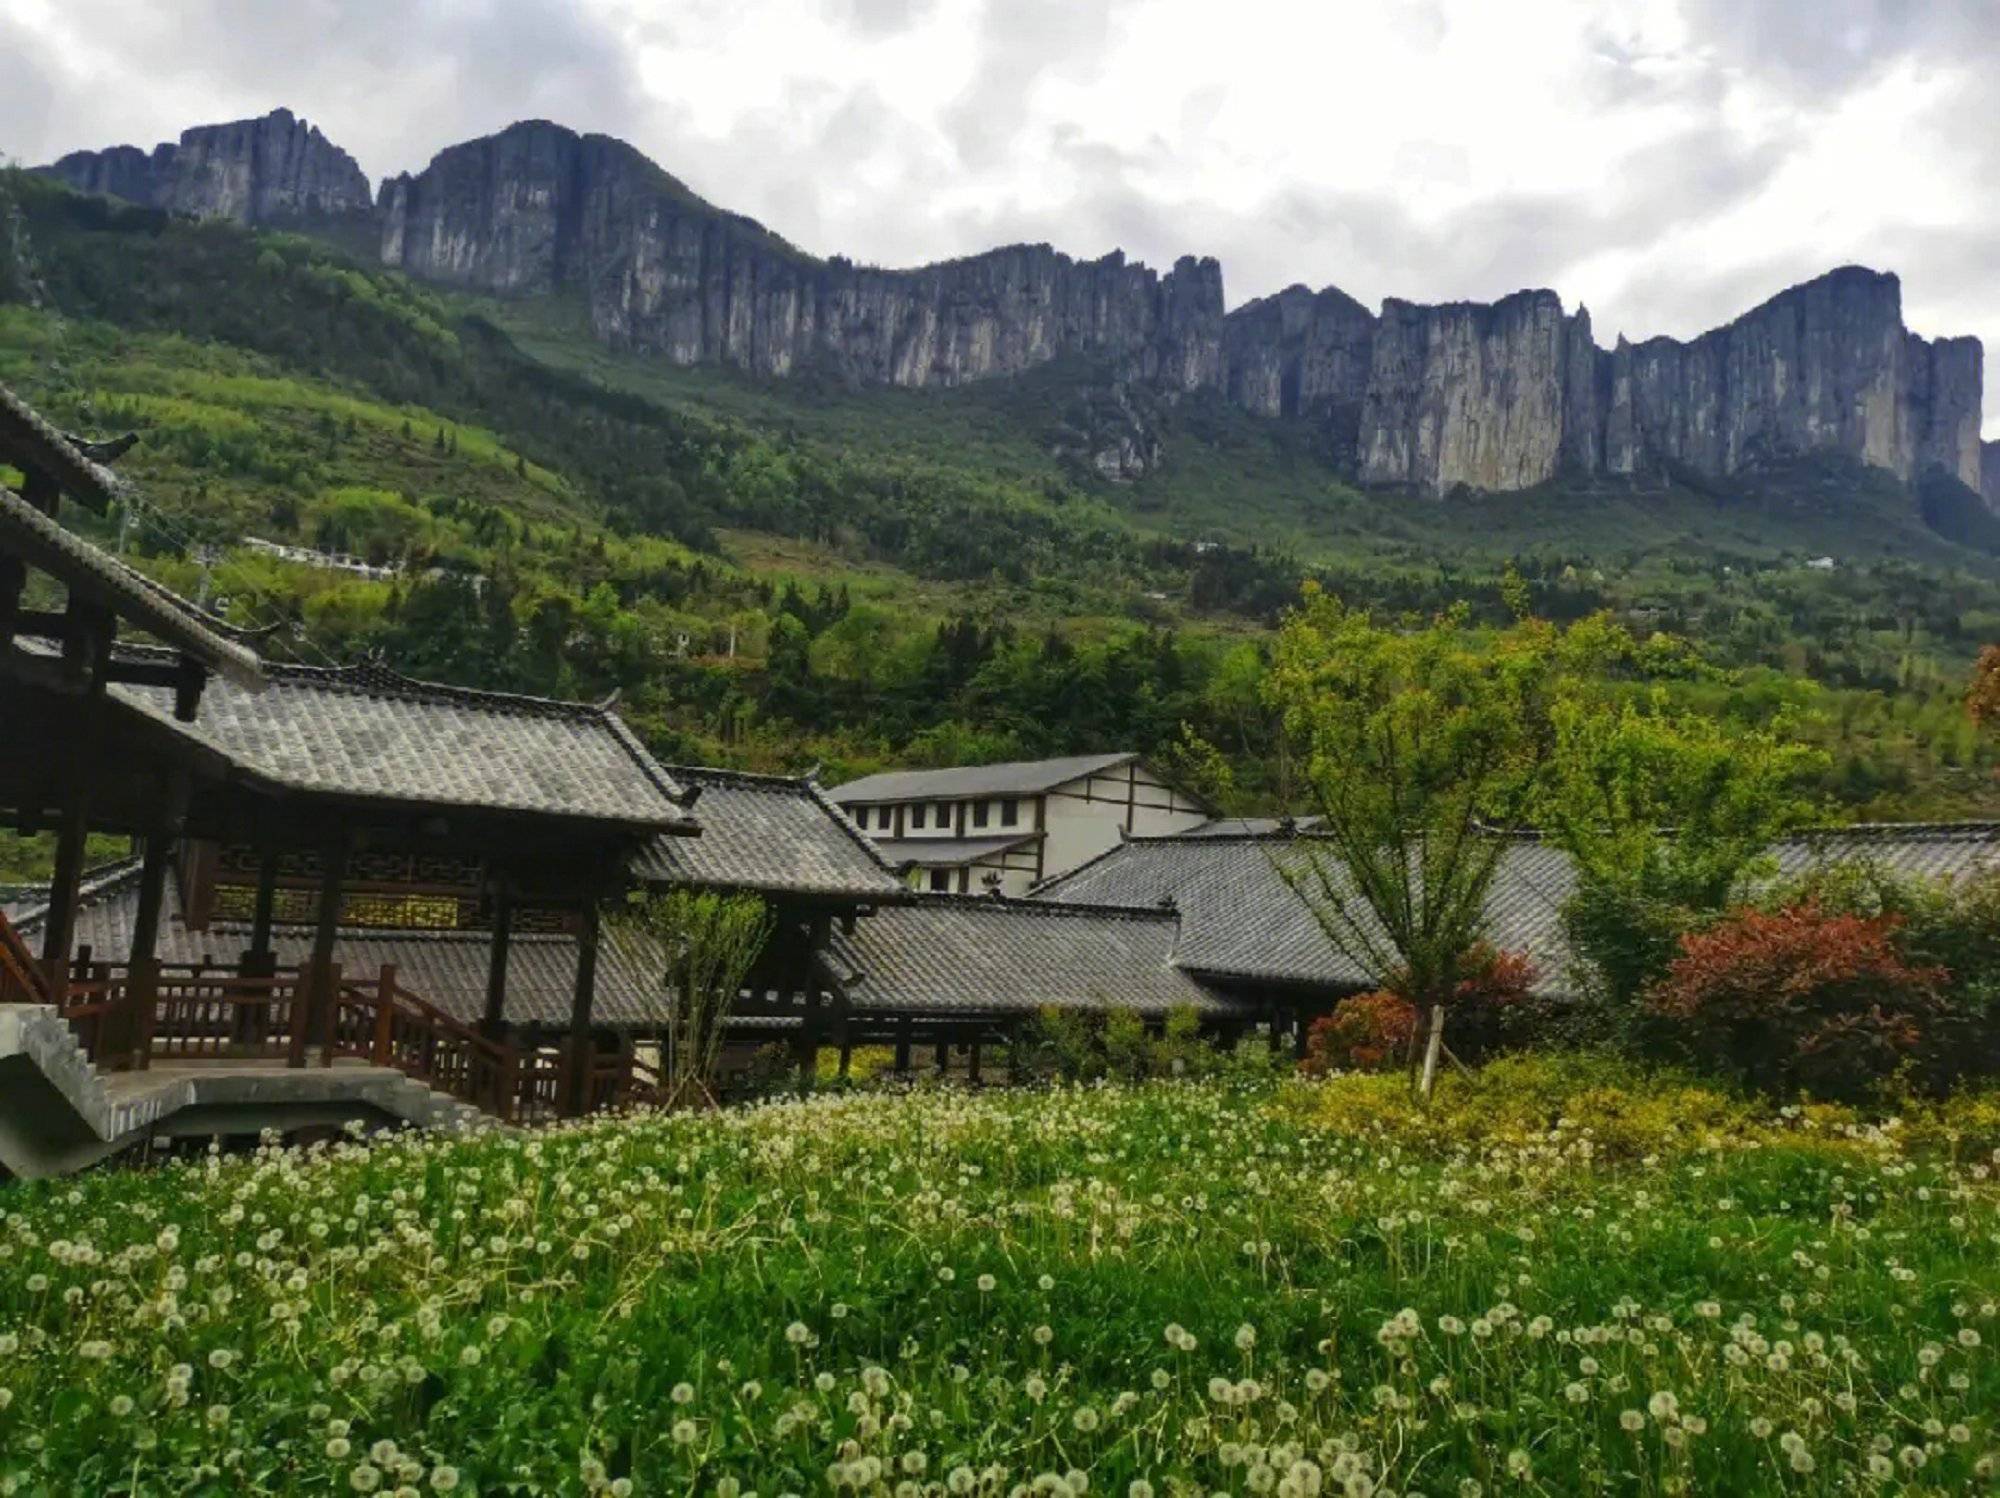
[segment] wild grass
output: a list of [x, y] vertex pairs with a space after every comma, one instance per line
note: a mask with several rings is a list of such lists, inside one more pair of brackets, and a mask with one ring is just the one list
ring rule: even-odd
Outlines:
[[[1959, 1491], [1991, 1474], [2000, 1396], [1996, 1191], [1990, 1156], [1906, 1139], [1883, 1122], [1764, 1118], [1720, 1144], [1707, 1121], [1667, 1130], [1641, 1153], [1580, 1147], [1597, 1106], [1568, 1097], [1559, 1071], [1489, 1083], [1524, 1098], [1508, 1128], [1429, 1133], [1398, 1116], [1358, 1125], [1343, 1100], [1375, 1083], [1153, 1085], [1030, 1093], [852, 1093], [700, 1116], [607, 1119], [544, 1133], [284, 1152], [16, 1190], [0, 1226], [0, 1470], [14, 1491], [948, 1492], [1380, 1494]], [[1612, 1085], [1586, 1071], [1576, 1094]]]

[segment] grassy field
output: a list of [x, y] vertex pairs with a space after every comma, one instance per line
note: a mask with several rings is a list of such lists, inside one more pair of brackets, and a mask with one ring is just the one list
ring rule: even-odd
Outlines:
[[1993, 1469], [2000, 1390], [1994, 1104], [1874, 1124], [1823, 1109], [1777, 1113], [1588, 1063], [1518, 1062], [1452, 1083], [1432, 1113], [1398, 1105], [1396, 1080], [1218, 1081], [1047, 1093], [848, 1094], [703, 1116], [599, 1121], [554, 1132], [259, 1155], [15, 1190], [0, 1225], [0, 1482], [8, 1492], [471, 1492], [1318, 1493], [1963, 1491]]

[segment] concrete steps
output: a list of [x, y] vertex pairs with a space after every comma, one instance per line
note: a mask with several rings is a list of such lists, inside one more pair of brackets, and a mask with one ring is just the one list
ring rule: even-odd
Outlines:
[[0, 1170], [23, 1179], [72, 1173], [149, 1136], [194, 1137], [343, 1126], [356, 1121], [375, 1127], [408, 1126], [432, 1131], [463, 1132], [497, 1126], [497, 1119], [396, 1070], [349, 1059], [330, 1066], [292, 1069], [271, 1060], [160, 1061], [144, 1071], [102, 1073], [91, 1063], [53, 1006], [0, 1003]]

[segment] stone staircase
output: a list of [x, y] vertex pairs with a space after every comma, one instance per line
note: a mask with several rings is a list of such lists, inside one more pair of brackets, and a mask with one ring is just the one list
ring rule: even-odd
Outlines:
[[324, 1067], [291, 1068], [272, 1060], [202, 1060], [157, 1064], [145, 1070], [102, 1072], [92, 1063], [67, 1022], [52, 1005], [0, 1003], [0, 1171], [23, 1179], [72, 1173], [147, 1138], [254, 1135], [269, 1127], [285, 1132], [360, 1123], [372, 1127], [410, 1127], [464, 1133], [495, 1126], [492, 1116], [394, 1068], [346, 1058]]

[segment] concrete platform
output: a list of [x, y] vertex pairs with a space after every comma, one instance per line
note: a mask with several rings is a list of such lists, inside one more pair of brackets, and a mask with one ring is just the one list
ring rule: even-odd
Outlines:
[[392, 1069], [350, 1059], [296, 1070], [274, 1060], [172, 1060], [141, 1071], [101, 1072], [88, 1061], [63, 1020], [47, 1005], [0, 1005], [0, 1170], [21, 1178], [73, 1172], [149, 1136], [203, 1136], [361, 1123], [459, 1131], [493, 1126], [487, 1115]]

